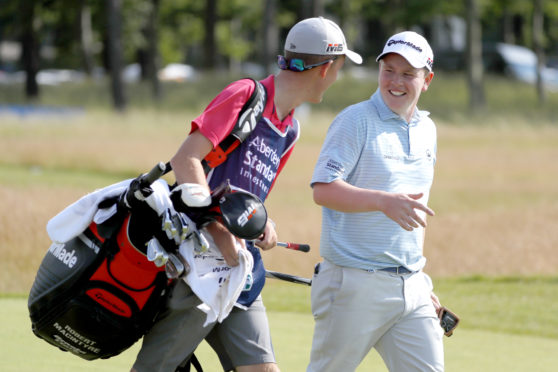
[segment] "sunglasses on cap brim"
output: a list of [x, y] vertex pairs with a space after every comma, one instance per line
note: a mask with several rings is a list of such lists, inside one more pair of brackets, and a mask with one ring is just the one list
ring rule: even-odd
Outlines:
[[278, 67], [282, 70], [289, 70], [297, 72], [301, 72], [307, 70], [323, 65], [336, 60], [339, 56], [334, 56], [333, 58], [320, 62], [316, 64], [309, 65], [305, 65], [303, 60], [295, 58], [288, 60], [282, 55], [277, 55], [278, 59], [277, 61]]

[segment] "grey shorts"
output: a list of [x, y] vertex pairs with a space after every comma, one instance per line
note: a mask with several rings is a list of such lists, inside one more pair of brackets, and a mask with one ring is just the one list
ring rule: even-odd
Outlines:
[[262, 300], [260, 295], [256, 300], [246, 311], [235, 307], [227, 318], [221, 323], [216, 325], [206, 339], [219, 356], [224, 371], [232, 371], [234, 367], [267, 363], [275, 363], [275, 359], [266, 311]]
[[207, 315], [197, 308], [201, 301], [184, 282], [180, 281], [174, 289], [169, 304], [169, 308], [166, 312], [143, 339], [142, 346], [133, 367], [137, 372], [171, 372], [193, 353], [202, 340], [206, 337], [208, 342], [217, 353], [225, 371], [231, 370], [237, 366], [275, 362], [267, 318], [261, 296], [246, 310], [234, 308], [230, 315], [222, 322], [203, 327]]

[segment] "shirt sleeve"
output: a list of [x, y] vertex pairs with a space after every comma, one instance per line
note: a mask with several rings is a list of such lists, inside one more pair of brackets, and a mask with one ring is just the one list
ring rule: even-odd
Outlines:
[[210, 140], [215, 148], [221, 141], [227, 137], [234, 127], [241, 109], [248, 100], [254, 90], [255, 86], [251, 79], [241, 79], [230, 84], [213, 99], [201, 115], [192, 121], [190, 133], [196, 130], [200, 130], [203, 135]]
[[311, 182], [311, 187], [316, 183], [330, 183], [339, 179], [346, 180], [354, 169], [360, 157], [361, 152], [365, 135], [358, 119], [352, 115], [350, 110], [345, 110], [336, 117], [329, 128], [316, 164]]

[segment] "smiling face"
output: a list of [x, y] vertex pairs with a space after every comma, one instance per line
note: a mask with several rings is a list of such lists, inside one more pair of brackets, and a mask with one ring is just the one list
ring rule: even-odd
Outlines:
[[434, 74], [428, 71], [424, 68], [413, 68], [405, 58], [398, 54], [394, 53], [389, 53], [380, 60], [379, 81], [379, 87], [381, 95], [384, 101], [389, 108], [409, 122], [415, 109], [421, 93], [427, 90], [433, 78]]

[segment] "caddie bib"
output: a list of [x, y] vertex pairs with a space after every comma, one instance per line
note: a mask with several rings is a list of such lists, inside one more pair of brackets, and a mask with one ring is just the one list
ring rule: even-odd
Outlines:
[[211, 172], [208, 177], [209, 187], [213, 189], [226, 179], [230, 180], [231, 185], [241, 188], [256, 195], [264, 202], [277, 175], [281, 159], [295, 143], [299, 136], [299, 125], [297, 120], [293, 119], [293, 126], [288, 126], [286, 132], [282, 133], [267, 119], [262, 117], [250, 135], [228, 156], [226, 161]]
[[[295, 143], [299, 136], [299, 125], [297, 120], [293, 119], [292, 126], [288, 126], [284, 134], [267, 119], [262, 117], [250, 135], [232, 152], [228, 156], [225, 162], [211, 171], [208, 176], [208, 183], [212, 190], [228, 178], [231, 185], [241, 188], [254, 194], [264, 202], [277, 175], [281, 159]], [[247, 242], [247, 249], [253, 254], [254, 264], [252, 273], [253, 277], [253, 282], [250, 289], [243, 291], [237, 302], [242, 305], [249, 306], [259, 295], [265, 283], [265, 270], [259, 249], [250, 242]]]

